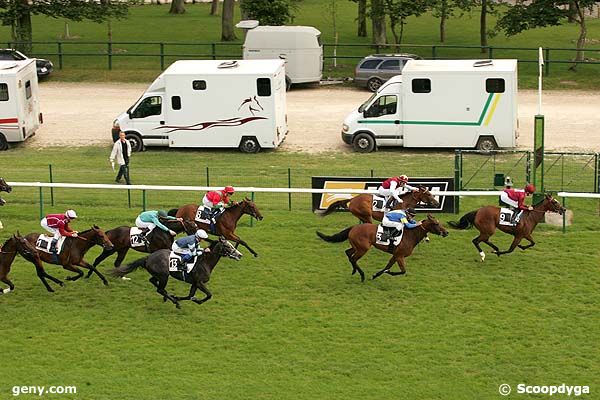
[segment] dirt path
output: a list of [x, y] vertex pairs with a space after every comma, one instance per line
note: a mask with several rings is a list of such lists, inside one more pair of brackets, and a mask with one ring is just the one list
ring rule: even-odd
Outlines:
[[[50, 82], [41, 84], [42, 109], [45, 123], [34, 138], [26, 142], [25, 146], [41, 147], [66, 145], [75, 146], [84, 146], [92, 144], [103, 144], [108, 146], [111, 142], [110, 132], [113, 119], [136, 101], [146, 88], [145, 84], [56, 83]], [[294, 89], [288, 93], [288, 120], [290, 133], [281, 149], [285, 151], [319, 152], [324, 151], [352, 151], [341, 140], [340, 135], [342, 122], [346, 115], [369, 97], [370, 93], [364, 90], [331, 86]], [[546, 148], [550, 150], [589, 151], [600, 152], [600, 135], [597, 131], [600, 120], [600, 94], [592, 92], [582, 92], [546, 91], [543, 98], [543, 112], [546, 117]], [[520, 137], [518, 141], [519, 148], [533, 148], [533, 117], [537, 112], [537, 91], [521, 91], [519, 95], [519, 111]]]

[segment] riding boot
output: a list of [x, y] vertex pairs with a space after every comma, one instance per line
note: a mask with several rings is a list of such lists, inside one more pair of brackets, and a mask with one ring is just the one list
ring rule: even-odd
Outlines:
[[510, 223], [511, 221], [511, 225], [514, 226], [517, 224], [515, 223], [520, 211], [519, 209], [512, 209], [513, 213]]
[[393, 206], [394, 199], [395, 198], [391, 197], [389, 198], [388, 198], [384, 207], [384, 209], [391, 210], [392, 210]]

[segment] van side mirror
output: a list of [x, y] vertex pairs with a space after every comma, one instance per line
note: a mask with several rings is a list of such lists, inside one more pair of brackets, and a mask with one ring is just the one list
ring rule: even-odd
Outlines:
[[131, 118], [132, 120], [132, 115], [131, 110], [127, 110], [127, 114], [130, 120]]

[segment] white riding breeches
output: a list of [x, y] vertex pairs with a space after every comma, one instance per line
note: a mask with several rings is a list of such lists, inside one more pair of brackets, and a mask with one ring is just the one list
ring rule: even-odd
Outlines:
[[40, 225], [47, 231], [51, 233], [54, 238], [58, 240], [59, 238], [60, 240], [61, 236], [59, 229], [51, 227], [48, 226], [46, 218], [43, 218], [41, 221]]
[[149, 229], [148, 233], [152, 231], [156, 226], [154, 223], [141, 221], [139, 217], [137, 217], [135, 223], [138, 228], [147, 228]]
[[398, 195], [399, 191], [397, 190], [387, 189], [380, 186], [378, 189], [378, 194], [385, 197], [387, 200], [391, 196], [393, 196], [399, 203], [403, 203], [402, 202]]
[[400, 231], [402, 230], [404, 225], [402, 222], [398, 221], [393, 221], [389, 220], [385, 215], [384, 218], [382, 220], [382, 226], [387, 227], [393, 227]]
[[500, 200], [504, 203], [514, 208], [517, 208], [518, 206], [518, 202], [510, 198], [506, 192], [503, 192], [500, 196]]

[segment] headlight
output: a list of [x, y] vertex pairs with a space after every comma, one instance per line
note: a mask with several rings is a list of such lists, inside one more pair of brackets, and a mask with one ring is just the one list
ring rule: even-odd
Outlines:
[[118, 121], [118, 119], [115, 119], [113, 122], [113, 129], [120, 129], [120, 125]]
[[349, 128], [349, 126], [345, 124], [343, 124], [342, 128], [342, 132], [348, 132]]

